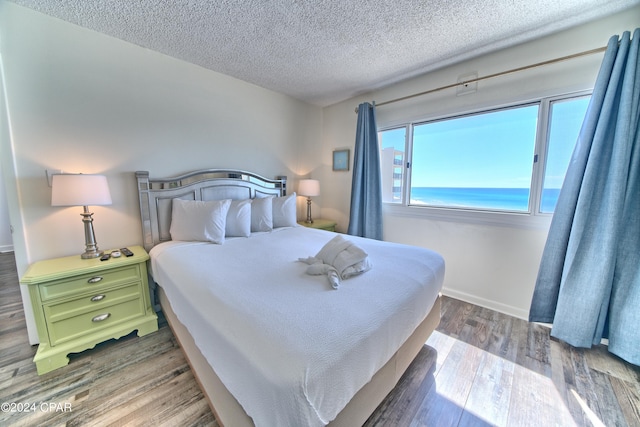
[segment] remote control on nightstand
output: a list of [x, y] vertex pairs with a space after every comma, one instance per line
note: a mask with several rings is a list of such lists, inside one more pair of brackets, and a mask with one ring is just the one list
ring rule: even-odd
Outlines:
[[127, 257], [133, 256], [134, 254], [127, 248], [121, 248], [120, 251], [123, 254]]

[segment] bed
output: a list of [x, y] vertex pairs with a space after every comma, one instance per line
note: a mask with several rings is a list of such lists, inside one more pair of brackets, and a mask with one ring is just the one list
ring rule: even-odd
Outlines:
[[[268, 179], [250, 172], [235, 170], [204, 170], [170, 178], [150, 179], [148, 172], [136, 172], [145, 250], [149, 252], [152, 290], [184, 352], [219, 423], [225, 426], [323, 426], [361, 426], [392, 389], [439, 322], [440, 314], [439, 294], [444, 277], [444, 261], [440, 255], [426, 249], [348, 236], [347, 240], [365, 251], [372, 265], [371, 270], [342, 281], [338, 289], [333, 289], [325, 276], [307, 274], [308, 265], [297, 259], [315, 255], [336, 233], [299, 226], [295, 223], [295, 193], [287, 195], [287, 178]], [[184, 237], [177, 225], [185, 218], [175, 206], [201, 206], [227, 206], [218, 216], [226, 215], [226, 235], [217, 243]], [[249, 205], [252, 210], [250, 234], [236, 223], [238, 207]], [[256, 212], [271, 211], [271, 229], [262, 227]]]

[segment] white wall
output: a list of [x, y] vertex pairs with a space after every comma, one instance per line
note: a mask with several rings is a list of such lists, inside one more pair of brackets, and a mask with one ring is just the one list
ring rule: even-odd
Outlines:
[[[280, 94], [111, 38], [0, 0], [0, 50], [4, 80], [4, 126], [0, 135], [2, 154], [12, 160], [14, 169], [7, 184], [12, 224], [23, 222], [14, 235], [19, 274], [23, 274], [29, 263], [42, 259], [81, 253], [84, 249], [84, 237], [79, 208], [55, 208], [50, 206], [50, 191], [45, 178], [45, 169], [58, 169], [67, 172], [99, 173], [107, 176], [113, 200], [112, 206], [92, 208], [97, 241], [101, 249], [118, 248], [142, 243], [134, 171], [149, 170], [152, 177], [170, 176], [201, 168], [229, 167], [251, 170], [268, 177], [288, 175], [294, 190], [297, 178], [314, 168], [306, 156], [321, 147], [322, 109]], [[299, 217], [304, 215], [301, 199]], [[35, 339], [31, 325], [30, 336]]]
[[0, 252], [8, 252], [13, 251], [13, 243], [10, 229], [11, 229], [7, 199], [2, 171], [2, 166], [0, 163]]
[[[538, 268], [549, 225], [527, 228], [475, 224], [431, 219], [421, 216], [398, 215], [386, 209], [384, 216], [384, 239], [397, 242], [432, 248], [440, 252], [446, 260], [446, 274], [443, 293], [521, 317], [527, 318]], [[347, 229], [351, 180], [350, 175], [331, 171], [331, 153], [334, 149], [347, 146], [353, 150], [356, 119], [354, 108], [364, 100], [381, 102], [455, 83], [460, 76], [474, 72], [482, 76], [604, 46], [612, 35], [637, 27], [640, 7], [623, 13], [545, 38], [439, 70], [324, 109], [322, 166], [318, 171], [318, 177], [329, 190], [324, 192], [321, 216], [335, 218], [341, 231]], [[379, 107], [377, 111], [378, 126], [382, 127], [457, 113], [543, 96], [589, 89], [593, 86], [603, 55], [598, 54], [478, 83], [477, 93], [457, 97], [455, 88], [414, 99]]]

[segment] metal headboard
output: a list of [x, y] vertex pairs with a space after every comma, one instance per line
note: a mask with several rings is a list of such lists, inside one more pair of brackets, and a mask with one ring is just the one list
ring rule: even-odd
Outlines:
[[141, 216], [144, 248], [148, 251], [156, 245], [162, 242], [171, 240], [169, 231], [171, 222], [172, 199], [177, 198], [185, 200], [198, 200], [205, 201], [227, 199], [236, 200], [274, 196], [285, 196], [287, 176], [280, 176], [275, 179], [268, 179], [254, 173], [240, 170], [224, 169], [210, 169], [191, 172], [184, 175], [169, 178], [155, 179], [150, 179], [148, 171], [136, 171]]

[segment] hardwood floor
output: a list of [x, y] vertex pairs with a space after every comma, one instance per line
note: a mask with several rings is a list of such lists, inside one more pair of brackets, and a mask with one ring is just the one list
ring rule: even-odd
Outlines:
[[[366, 423], [366, 427], [393, 426], [601, 426], [640, 426], [640, 369], [611, 355], [601, 346], [589, 350], [577, 349], [551, 339], [547, 328], [444, 296], [441, 324], [430, 338], [397, 386]], [[93, 349], [72, 356], [68, 366], [38, 377], [32, 359], [37, 347], [29, 345], [13, 254], [0, 254], [0, 401], [3, 405], [0, 414], [0, 426], [64, 425], [68, 426], [143, 425], [218, 426], [169, 327], [161, 319], [159, 332], [141, 338], [134, 334], [98, 345]]]

